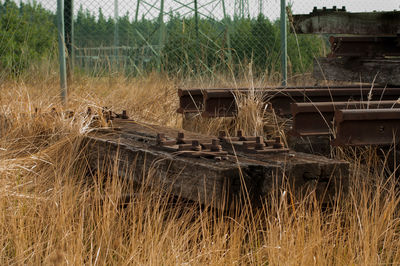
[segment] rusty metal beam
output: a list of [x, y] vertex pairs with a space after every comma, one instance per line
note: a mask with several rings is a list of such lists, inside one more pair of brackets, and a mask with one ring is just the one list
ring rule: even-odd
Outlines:
[[400, 11], [384, 12], [374, 12], [352, 13], [346, 12], [340, 9], [327, 9], [319, 10], [315, 8], [312, 13], [303, 15], [293, 15], [292, 20], [295, 32], [299, 34], [341, 34], [364, 35], [393, 36], [399, 33], [400, 17]]
[[400, 139], [400, 108], [394, 109], [384, 109], [362, 110], [338, 110], [335, 112], [336, 136], [331, 144], [335, 146], [347, 146], [345, 145], [353, 146], [376, 145], [388, 145], [397, 144]]
[[[345, 102], [351, 100], [355, 101], [380, 100], [397, 100], [400, 96], [400, 88], [385, 88], [379, 87], [381, 88], [326, 88], [322, 89], [318, 88], [310, 89], [296, 89], [290, 88], [278, 90], [264, 90], [260, 91], [261, 96], [259, 96], [261, 100], [267, 103], [271, 103], [273, 107], [278, 114], [283, 116], [291, 114], [290, 104], [297, 102]], [[250, 92], [244, 90], [242, 91], [234, 92], [226, 90], [207, 90], [204, 94], [204, 107], [203, 116], [211, 117], [226, 116], [232, 116], [236, 114], [237, 110], [237, 102], [240, 97], [249, 93]]]
[[[208, 92], [213, 92], [217, 93], [221, 91], [225, 93], [230, 92], [240, 92], [247, 93], [252, 90], [258, 93], [261, 91], [270, 90], [277, 91], [285, 89], [300, 89], [298, 90], [307, 89], [323, 89], [330, 88], [334, 89], [339, 88], [359, 88], [359, 85], [352, 86], [334, 86], [330, 87], [322, 86], [294, 86], [289, 88], [280, 86], [276, 86], [257, 88], [252, 89], [244, 87], [240, 88], [210, 88], [204, 89], [202, 88], [178, 89], [179, 103], [178, 113], [198, 113], [204, 111], [204, 94]], [[209, 116], [214, 116], [214, 114], [209, 114]]]
[[203, 95], [203, 90], [199, 89], [185, 89], [187, 90], [178, 89], [179, 103], [179, 107], [177, 111], [178, 113], [182, 113], [182, 114], [186, 112], [191, 113], [195, 112], [193, 113], [201, 112], [203, 109], [203, 104], [204, 100]]
[[290, 134], [296, 136], [306, 136], [329, 135], [333, 135], [333, 119], [336, 110], [351, 109], [357, 109], [364, 110], [382, 108], [388, 109], [393, 108], [400, 108], [400, 103], [396, 101], [356, 101], [358, 102], [351, 101], [349, 102], [325, 102], [303, 103], [292, 103], [291, 106], [292, 114], [293, 118], [292, 127]]
[[395, 56], [400, 56], [400, 37], [380, 37], [376, 36], [372, 37], [337, 37], [331, 36], [330, 39], [331, 49], [331, 53], [328, 57], [340, 57], [344, 56], [372, 58], [376, 57]]

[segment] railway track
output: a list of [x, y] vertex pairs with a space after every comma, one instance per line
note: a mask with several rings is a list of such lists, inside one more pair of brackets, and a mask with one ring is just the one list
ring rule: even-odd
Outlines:
[[[392, 87], [363, 88], [349, 87], [302, 87], [285, 88], [277, 87], [251, 90], [246, 88], [236, 89], [229, 88], [223, 89], [195, 89], [179, 90], [180, 106], [178, 113], [200, 113], [206, 117], [232, 117], [238, 114], [238, 102], [241, 97], [246, 97], [250, 93], [258, 94], [264, 104], [272, 106], [276, 114], [292, 118], [292, 129], [289, 134], [300, 137], [309, 136], [335, 135], [339, 138], [332, 143], [336, 145], [390, 145], [396, 141], [395, 132], [397, 132], [399, 119], [397, 110], [400, 106], [398, 100], [400, 96], [400, 88]], [[365, 132], [370, 135], [356, 141], [358, 132], [355, 128], [351, 131], [348, 120], [357, 117], [354, 123], [363, 123]], [[380, 140], [374, 141], [375, 138]]]
[[376, 145], [387, 146], [398, 142], [400, 115], [399, 111], [400, 87], [400, 11], [388, 12], [354, 13], [346, 12], [346, 7], [338, 8], [334, 6], [332, 9], [326, 8], [319, 9], [315, 7], [311, 13], [302, 15], [290, 15], [290, 21], [293, 25], [292, 29], [298, 34], [334, 34], [330, 37], [331, 51], [327, 58], [315, 59], [313, 76], [317, 79], [324, 80], [336, 80], [356, 82], [365, 82], [373, 84], [386, 84], [382, 86], [333, 86], [287, 87], [245, 88], [184, 89], [178, 91], [180, 105], [178, 111], [183, 114], [190, 113], [197, 113], [205, 117], [235, 117], [238, 113], [241, 99], [251, 96], [256, 95], [255, 100], [263, 102], [263, 107], [271, 106], [279, 116], [291, 117], [293, 122], [290, 135], [300, 137], [325, 136], [333, 136], [332, 146], [345, 146]]

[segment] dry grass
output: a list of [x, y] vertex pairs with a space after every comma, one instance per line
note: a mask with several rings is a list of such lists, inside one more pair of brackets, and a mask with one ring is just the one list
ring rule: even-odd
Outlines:
[[[352, 164], [350, 193], [329, 210], [322, 212], [312, 195], [292, 202], [290, 191], [281, 188], [277, 194], [266, 199], [263, 208], [254, 210], [246, 206], [234, 213], [228, 214], [172, 199], [168, 195], [121, 182], [118, 178], [107, 178], [101, 173], [87, 175], [79, 146], [79, 136], [86, 131], [87, 121], [79, 116], [72, 119], [55, 116], [33, 116], [35, 106], [46, 112], [57, 106], [58, 80], [51, 73], [26, 82], [1, 81], [0, 92], [0, 264], [9, 264], [122, 265], [131, 264], [168, 265], [172, 264], [199, 265], [207, 264], [320, 265], [384, 265], [400, 263], [400, 231], [399, 194], [394, 175], [384, 177], [378, 162], [369, 149], [362, 158], [355, 154], [346, 153]], [[91, 78], [79, 77], [71, 86], [69, 108], [83, 113], [88, 105], [97, 108], [108, 106], [116, 110], [127, 109], [134, 119], [175, 127], [181, 127], [181, 119], [175, 112], [177, 107], [176, 86], [178, 82], [162, 76], [153, 75], [145, 79], [127, 79], [119, 77]], [[263, 128], [263, 115], [258, 112], [256, 95], [255, 100], [241, 103], [250, 111], [243, 112], [236, 122], [249, 133], [261, 132]], [[213, 132], [227, 125], [220, 121], [211, 126], [204, 124], [203, 132]], [[125, 189], [135, 189], [135, 193], [123, 207]], [[151, 171], [144, 176], [151, 177]], [[370, 167], [364, 166], [366, 160]]]

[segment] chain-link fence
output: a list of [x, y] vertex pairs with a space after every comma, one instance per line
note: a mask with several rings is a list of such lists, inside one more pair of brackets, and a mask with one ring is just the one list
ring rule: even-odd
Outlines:
[[[131, 73], [138, 73], [151, 69], [160, 69], [175, 73], [214, 73], [235, 63], [253, 60], [256, 65], [266, 65], [268, 58], [271, 62], [277, 58], [279, 53], [278, 26], [274, 27], [273, 22], [279, 15], [279, 3], [274, 3], [274, 8], [267, 6], [260, 0], [238, 0], [234, 1], [218, 0], [140, 0], [133, 1], [121, 0], [106, 2], [100, 0], [91, 2], [78, 0], [74, 4], [74, 35], [75, 65], [96, 71], [113, 67]], [[265, 42], [270, 42], [271, 51], [269, 56], [265, 56]]]
[[[65, 36], [69, 66], [74, 66], [75, 70], [98, 74], [111, 71], [120, 71], [132, 76], [156, 69], [176, 74], [213, 74], [226, 71], [237, 72], [251, 63], [254, 73], [267, 73], [270, 77], [279, 76], [281, 49], [280, 28], [279, 24], [280, 0], [110, 0], [64, 0]], [[56, 51], [52, 42], [56, 40], [56, 16], [57, 2], [53, 0], [44, 0], [15, 2], [6, 0], [1, 3], [0, 18], [2, 24], [1, 49], [1, 67], [17, 68], [30, 63], [52, 49]], [[293, 73], [309, 71], [314, 57], [324, 53], [326, 39], [316, 36], [295, 36], [288, 34], [288, 48], [289, 70]], [[293, 14], [311, 12], [314, 6], [346, 6], [347, 11], [355, 11], [392, 10], [400, 7], [397, 0], [382, 1], [340, 0], [317, 1], [313, 0], [292, 0], [287, 3]], [[6, 49], [14, 49], [14, 54], [10, 57]], [[10, 25], [16, 29], [10, 31]], [[21, 31], [16, 28], [25, 28]]]

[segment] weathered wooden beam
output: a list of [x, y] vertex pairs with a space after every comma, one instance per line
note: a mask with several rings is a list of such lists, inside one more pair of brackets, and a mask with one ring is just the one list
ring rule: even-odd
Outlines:
[[[279, 189], [280, 185], [286, 181], [299, 193], [315, 187], [319, 192], [320, 197], [325, 196], [325, 200], [334, 196], [339, 187], [346, 189], [348, 180], [348, 163], [308, 154], [297, 153], [292, 151], [279, 154], [245, 154], [241, 152], [235, 155], [231, 153], [221, 159], [206, 158], [202, 157], [198, 158], [180, 156], [178, 152], [171, 152], [157, 145], [157, 132], [163, 132], [168, 143], [178, 135], [178, 130], [134, 122], [130, 120], [117, 120], [112, 121], [119, 130], [105, 130], [94, 132], [88, 135], [85, 142], [89, 164], [93, 169], [116, 174], [122, 178], [131, 178], [135, 182], [141, 184], [146, 182], [150, 185], [155, 185], [167, 190], [173, 194], [191, 200], [221, 208], [234, 205], [246, 198], [256, 205], [274, 189]], [[185, 138], [207, 142], [213, 137], [185, 132]]]
[[314, 61], [313, 77], [319, 80], [350, 81], [355, 82], [362, 82], [379, 84], [400, 85], [400, 59], [371, 59], [349, 58], [320, 58], [315, 60]]
[[293, 23], [295, 32], [299, 34], [341, 34], [364, 35], [393, 36], [399, 34], [400, 26], [400, 12], [398, 11], [387, 12], [351, 13], [338, 10], [315, 10], [314, 12], [304, 15], [293, 15]]

